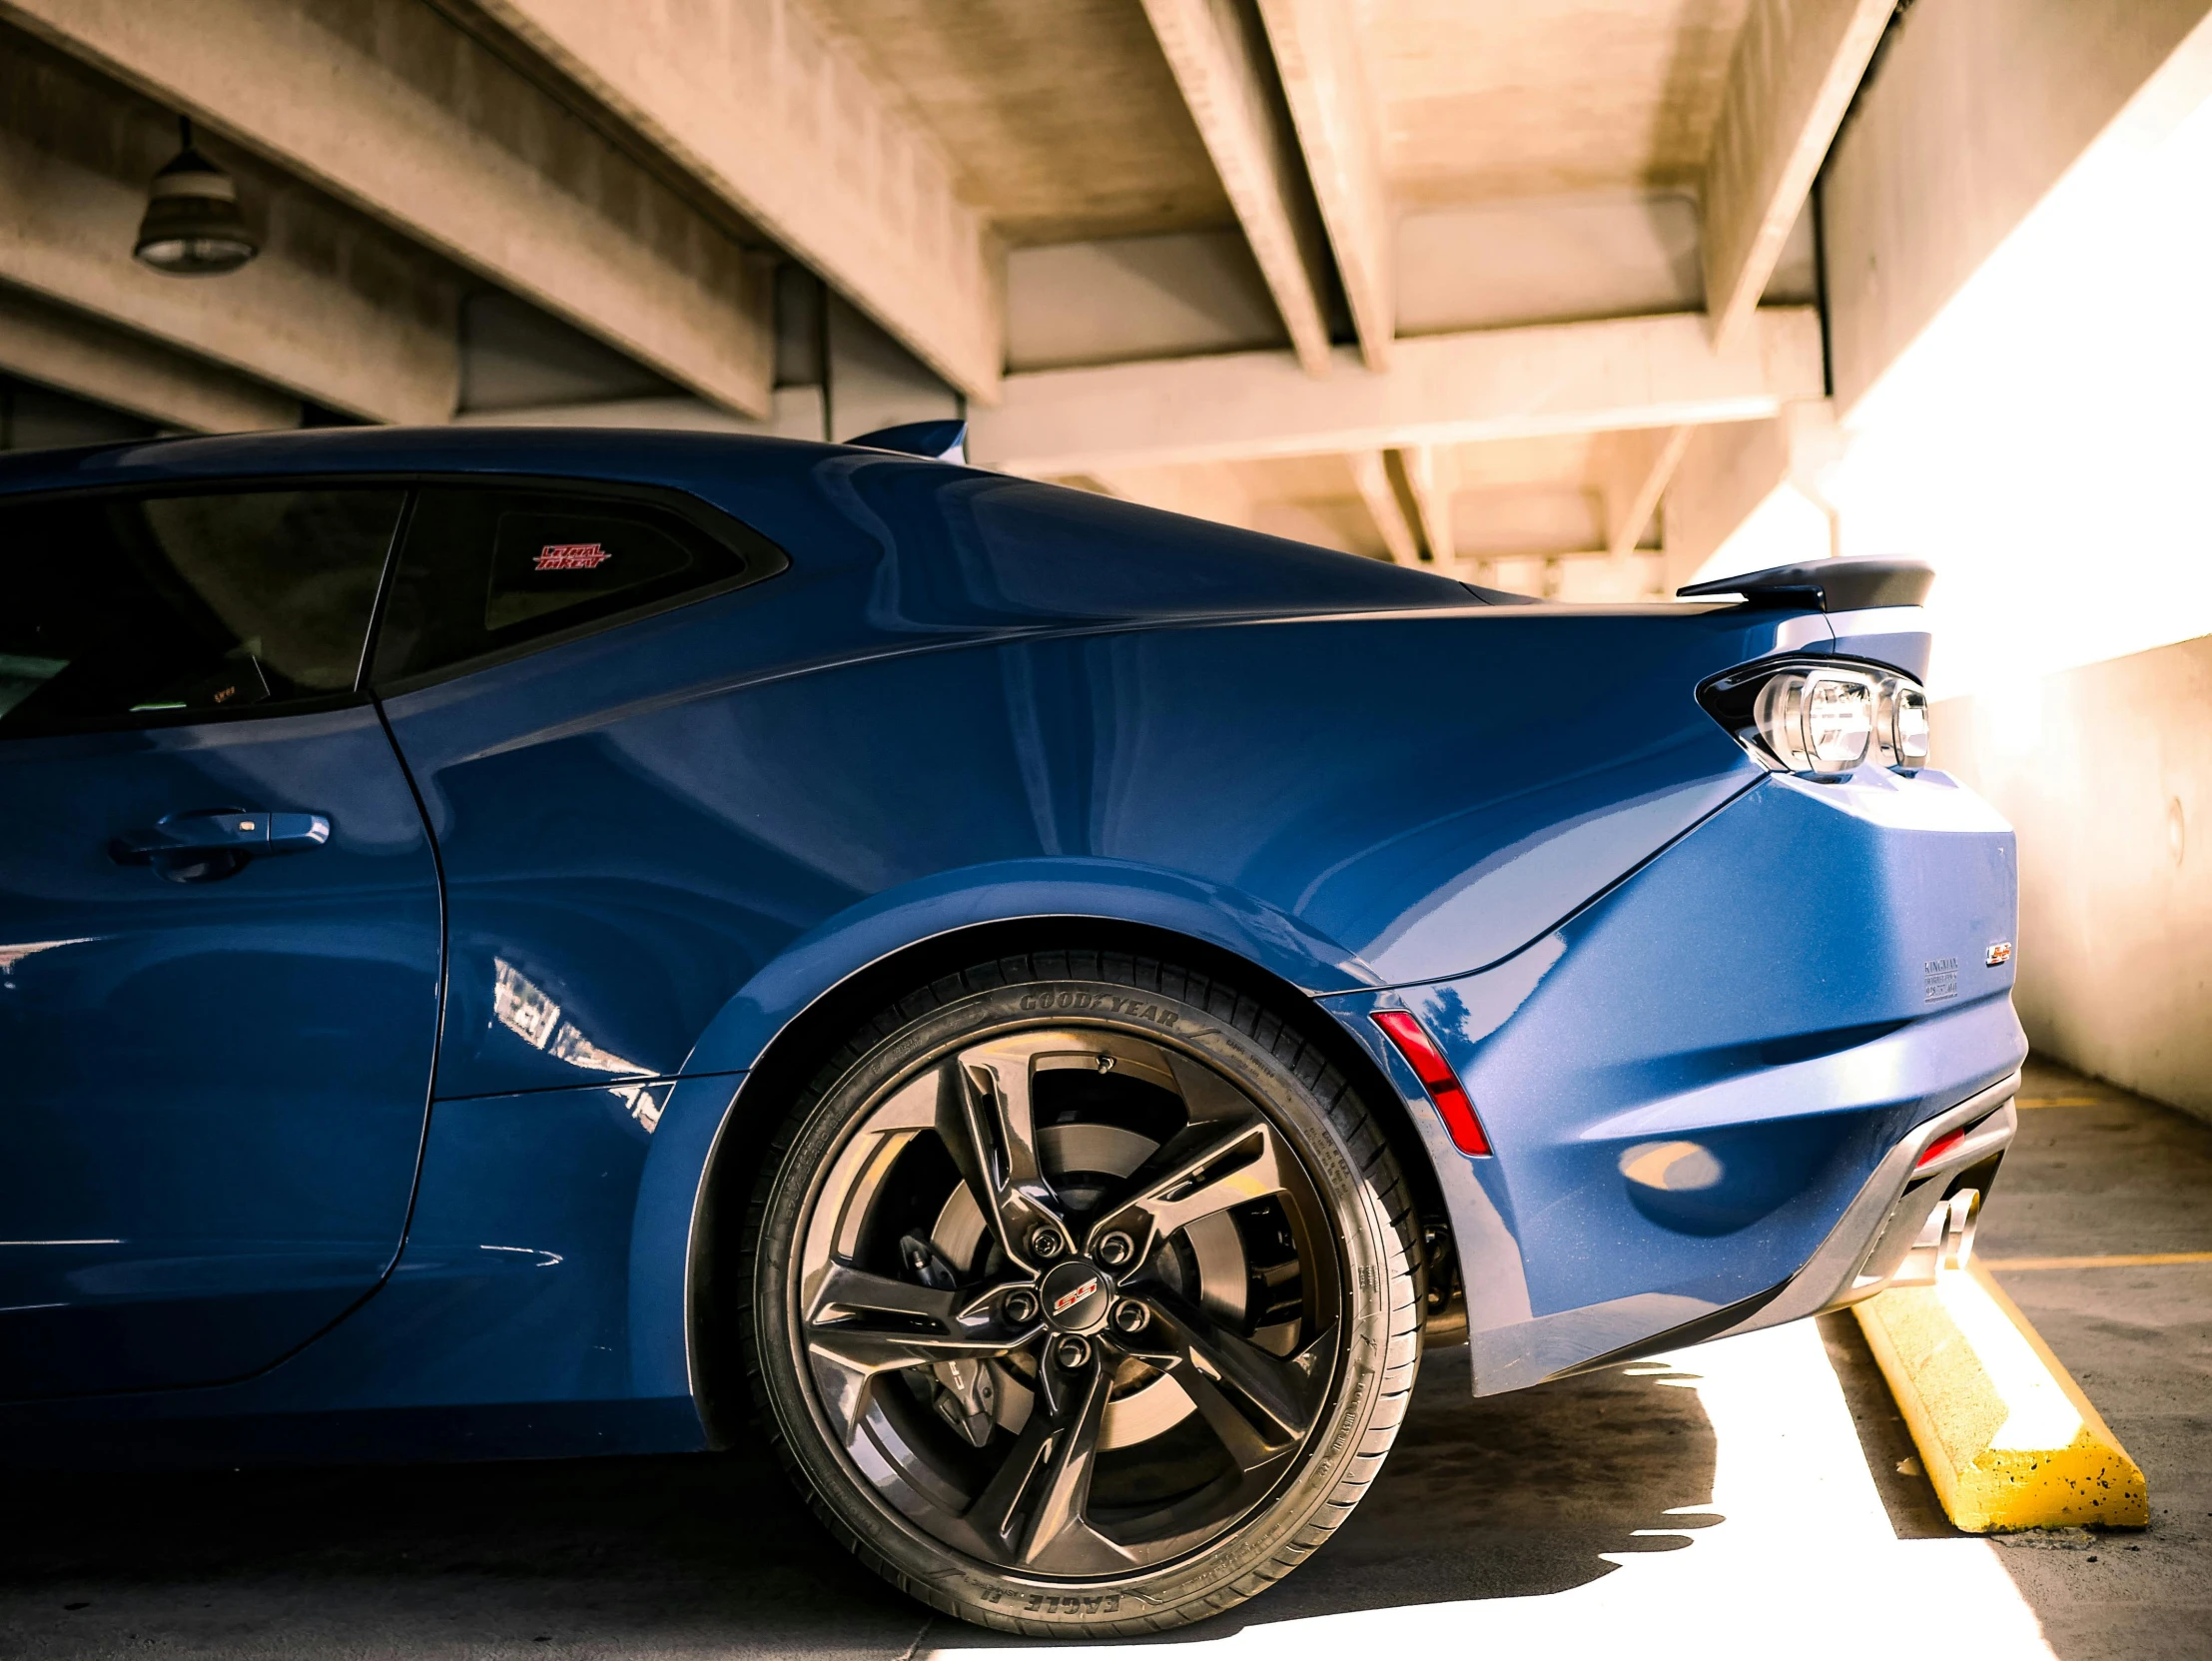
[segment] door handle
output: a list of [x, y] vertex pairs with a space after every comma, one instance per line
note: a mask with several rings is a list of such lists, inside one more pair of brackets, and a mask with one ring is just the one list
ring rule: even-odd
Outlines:
[[124, 832], [110, 842], [109, 853], [118, 863], [154, 866], [163, 876], [179, 881], [207, 881], [236, 873], [251, 857], [306, 851], [326, 844], [332, 828], [328, 817], [317, 813], [228, 808], [194, 810], [166, 815], [152, 827]]

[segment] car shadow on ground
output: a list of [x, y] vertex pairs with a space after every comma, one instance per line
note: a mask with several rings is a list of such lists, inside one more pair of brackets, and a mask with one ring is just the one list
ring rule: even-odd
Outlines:
[[[993, 1635], [927, 1616], [845, 1555], [795, 1497], [762, 1448], [713, 1457], [142, 1475], [10, 1474], [0, 1520], [0, 1652], [65, 1658], [160, 1652], [173, 1655], [698, 1655], [909, 1656], [929, 1644], [990, 1644]], [[1680, 1548], [1697, 1526], [1712, 1495], [1716, 1441], [1696, 1391], [1671, 1382], [1667, 1367], [1622, 1367], [1490, 1400], [1470, 1401], [1465, 1349], [1428, 1356], [1412, 1411], [1377, 1487], [1337, 1537], [1282, 1586], [1242, 1609], [1187, 1631], [1196, 1642], [1255, 1624], [1398, 1605], [1557, 1593], [1611, 1572], [1607, 1554]]]
[[1612, 1572], [1607, 1554], [1676, 1550], [1691, 1543], [1686, 1532], [1722, 1520], [1711, 1509], [1717, 1442], [1701, 1401], [1685, 1376], [1662, 1363], [1632, 1364], [1501, 1396], [1472, 1400], [1467, 1349], [1435, 1351], [1425, 1359], [1415, 1402], [1374, 1490], [1331, 1542], [1277, 1589], [1226, 1616], [1190, 1629], [1192, 1637], [1216, 1637], [1240, 1626], [1385, 1607], [1559, 1593]]

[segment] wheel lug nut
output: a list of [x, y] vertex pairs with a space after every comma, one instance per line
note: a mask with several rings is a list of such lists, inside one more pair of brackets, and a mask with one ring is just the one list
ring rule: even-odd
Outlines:
[[1091, 1357], [1091, 1344], [1082, 1336], [1070, 1335], [1061, 1338], [1055, 1346], [1054, 1354], [1059, 1365], [1065, 1369], [1073, 1370], [1087, 1364]]
[[1038, 1301], [1030, 1291], [1017, 1289], [1006, 1296], [1002, 1306], [1005, 1318], [1011, 1323], [1017, 1325], [1026, 1325], [1036, 1317], [1038, 1310]]
[[1029, 1246], [1038, 1258], [1048, 1259], [1059, 1256], [1066, 1246], [1058, 1230], [1048, 1227], [1038, 1227], [1029, 1238]]
[[1106, 1234], [1098, 1241], [1093, 1249], [1093, 1257], [1106, 1267], [1117, 1269], [1126, 1265], [1135, 1255], [1134, 1243], [1126, 1233], [1115, 1231]]
[[1149, 1312], [1145, 1305], [1135, 1299], [1123, 1298], [1114, 1305], [1111, 1315], [1112, 1323], [1117, 1330], [1125, 1334], [1134, 1334], [1142, 1330], [1149, 1321]]

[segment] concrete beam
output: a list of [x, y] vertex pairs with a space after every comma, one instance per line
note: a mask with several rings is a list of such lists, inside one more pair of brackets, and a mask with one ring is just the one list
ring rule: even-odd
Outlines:
[[499, 59], [417, 0], [354, 0], [340, 8], [299, 0], [200, 0], [192, 7], [139, 5], [133, 0], [5, 0], [6, 15], [102, 70], [206, 124], [485, 278], [514, 291], [715, 403], [765, 415], [774, 362], [766, 267]]
[[1392, 561], [1402, 564], [1415, 564], [1419, 557], [1418, 541], [1389, 475], [1386, 455], [1380, 450], [1359, 450], [1347, 456], [1358, 492]]
[[1894, 0], [1754, 0], [1734, 52], [1704, 175], [1702, 248], [1708, 312], [1716, 339], [1724, 342], [1749, 322], [1894, 7]]
[[1650, 523], [1696, 428], [1681, 424], [1675, 427], [1634, 429], [1609, 435], [1596, 458], [1605, 507], [1608, 552], [1617, 559], [1626, 558], [1638, 545]]
[[1821, 396], [1821, 325], [1810, 308], [1764, 309], [1736, 344], [1719, 350], [1695, 313], [1400, 340], [1394, 370], [1384, 377], [1362, 370], [1353, 349], [1335, 349], [1336, 373], [1326, 384], [1307, 378], [1292, 354], [1277, 352], [1046, 372], [1008, 378], [1004, 404], [971, 418], [970, 452], [981, 464], [1052, 477], [1131, 464], [1320, 453], [1650, 426], [1751, 420], [1774, 415], [1787, 401]]
[[1003, 255], [980, 215], [959, 199], [953, 168], [930, 136], [796, 0], [706, 0], [681, 7], [608, 5], [604, 0], [479, 0], [479, 4], [572, 81], [591, 92], [968, 397], [994, 402], [1004, 358]]
[[1395, 330], [1395, 233], [1380, 161], [1381, 143], [1374, 97], [1350, 0], [1260, 0], [1260, 9], [1285, 96], [1367, 368], [1379, 372], [1388, 369]]
[[1445, 562], [1455, 561], [1457, 556], [1452, 507], [1458, 478], [1454, 452], [1446, 445], [1424, 444], [1401, 451], [1424, 543], [1432, 559]]
[[1285, 324], [1298, 363], [1312, 376], [1327, 375], [1332, 357], [1315, 274], [1315, 237], [1300, 223], [1305, 217], [1296, 153], [1275, 118], [1262, 42], [1255, 40], [1235, 0], [1143, 0], [1146, 14]]
[[220, 279], [187, 280], [156, 274], [130, 258], [150, 176], [175, 152], [174, 123], [76, 66], [23, 42], [23, 50], [0, 54], [0, 279], [52, 302], [352, 415], [386, 422], [440, 422], [451, 416], [457, 393], [456, 301], [450, 269], [246, 158], [219, 157], [236, 168], [249, 213], [260, 224], [265, 250], [255, 263]]
[[1277, 311], [1240, 229], [1230, 226], [1212, 230], [1040, 246], [1011, 250], [1007, 262], [1007, 369], [1013, 373], [1272, 348], [1287, 342]]
[[822, 388], [815, 386], [776, 388], [771, 415], [764, 420], [738, 415], [693, 397], [670, 397], [605, 400], [585, 403], [537, 405], [461, 414], [452, 424], [636, 428], [740, 433], [820, 441], [824, 437]]
[[1640, 189], [1563, 197], [1494, 200], [1453, 206], [1409, 205], [1397, 221], [1395, 241], [1397, 329], [1406, 337], [1528, 326], [1579, 319], [1636, 317], [1703, 310], [1705, 293], [1699, 265], [1701, 211], [1695, 195], [1680, 189]]
[[63, 308], [48, 305], [18, 291], [0, 290], [0, 367], [11, 373], [141, 416], [162, 425], [197, 432], [222, 432], [295, 427], [301, 422], [300, 400]]
[[1865, 393], [2108, 124], [2173, 59], [2163, 88], [2173, 120], [2207, 96], [2206, 0], [2078, 0], [2033, 5], [2016, 0], [1947, 0], [1908, 11], [1849, 124], [1837, 139], [1822, 190], [1835, 396], [1846, 417]]

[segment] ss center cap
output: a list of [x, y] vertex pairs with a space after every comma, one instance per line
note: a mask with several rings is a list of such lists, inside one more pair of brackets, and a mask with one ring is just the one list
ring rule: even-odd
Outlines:
[[1113, 1295], [1113, 1279], [1088, 1259], [1074, 1258], [1050, 1269], [1039, 1282], [1040, 1302], [1047, 1321], [1057, 1330], [1072, 1333], [1091, 1333], [1105, 1325]]

